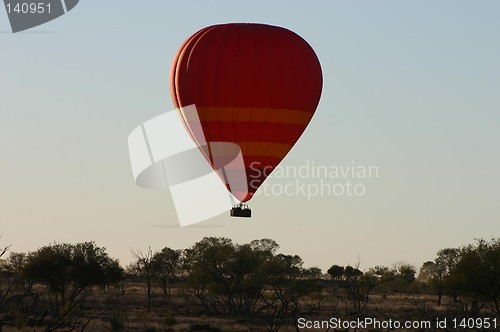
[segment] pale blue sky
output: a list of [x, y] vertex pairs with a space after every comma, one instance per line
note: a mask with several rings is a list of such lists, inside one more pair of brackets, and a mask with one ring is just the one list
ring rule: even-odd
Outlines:
[[[284, 253], [300, 254], [306, 265], [327, 268], [333, 264], [354, 264], [359, 258], [362, 268], [404, 260], [416, 265], [433, 258], [438, 249], [470, 243], [475, 238], [491, 238], [500, 235], [500, 128], [500, 3], [496, 1], [342, 1], [151, 1], [144, 3], [128, 1], [82, 1], [72, 12], [50, 23], [20, 34], [11, 34], [5, 10], [0, 10], [0, 232], [13, 251], [30, 251], [52, 241], [71, 242], [94, 240], [125, 264], [132, 260], [129, 249], [186, 248], [206, 235], [227, 236], [241, 243], [264, 237], [276, 239]], [[321, 165], [378, 165], [380, 177], [365, 181], [365, 197], [319, 197], [309, 200], [302, 197], [257, 197], [250, 202], [255, 216], [249, 221], [220, 216], [198, 227], [178, 229], [169, 191], [147, 191], [134, 186], [127, 151], [127, 135], [142, 122], [173, 108], [169, 90], [169, 67], [176, 50], [188, 36], [204, 26], [225, 22], [259, 22], [287, 27], [304, 37], [316, 51], [324, 70], [324, 87], [320, 107], [303, 137], [282, 164], [299, 166], [310, 160]]]

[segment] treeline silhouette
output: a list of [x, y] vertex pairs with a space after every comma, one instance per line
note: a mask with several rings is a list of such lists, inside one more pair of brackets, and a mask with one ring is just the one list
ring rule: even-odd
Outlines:
[[467, 246], [439, 250], [434, 261], [423, 263], [418, 275], [415, 267], [404, 263], [398, 263], [391, 266], [377, 266], [361, 271], [358, 263], [351, 266], [333, 265], [324, 273], [317, 267], [305, 268], [300, 256], [278, 253], [279, 245], [272, 239], [256, 240], [246, 244], [237, 244], [225, 237], [206, 237], [185, 250], [176, 250], [166, 247], [159, 251], [131, 251], [135, 261], [125, 268], [93, 242], [70, 244], [51, 244], [29, 253], [9, 252], [8, 245], [0, 250], [0, 328], [14, 328], [32, 331], [162, 331], [181, 330], [190, 331], [299, 330], [298, 321], [300, 317], [319, 320], [334, 317], [346, 320], [367, 317], [382, 319], [433, 320], [447, 318], [500, 318], [500, 239], [480, 240]]

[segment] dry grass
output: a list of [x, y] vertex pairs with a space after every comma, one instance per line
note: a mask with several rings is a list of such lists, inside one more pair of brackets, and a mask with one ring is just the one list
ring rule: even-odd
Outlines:
[[[263, 321], [255, 321], [247, 317], [223, 317], [207, 314], [205, 309], [186, 294], [181, 287], [173, 287], [170, 296], [164, 294], [160, 288], [153, 288], [152, 306], [150, 311], [146, 310], [147, 298], [145, 287], [140, 283], [128, 283], [124, 294], [119, 286], [105, 289], [96, 287], [88, 292], [82, 307], [82, 314], [86, 317], [98, 316], [89, 323], [85, 330], [93, 332], [126, 331], [158, 332], [165, 331], [268, 331]], [[371, 295], [365, 310], [361, 313], [355, 313], [351, 305], [338, 297], [335, 293], [323, 292], [319, 297], [303, 299], [299, 306], [303, 310], [300, 315], [309, 319], [328, 319], [332, 317], [344, 318], [367, 317], [382, 319], [413, 320], [434, 319], [445, 314], [445, 306], [437, 307], [436, 302], [436, 297], [431, 295], [375, 294]], [[13, 326], [4, 326], [2, 332], [9, 331], [45, 331], [44, 328], [25, 327], [21, 321], [17, 328]], [[293, 320], [289, 318], [279, 331], [296, 331]]]

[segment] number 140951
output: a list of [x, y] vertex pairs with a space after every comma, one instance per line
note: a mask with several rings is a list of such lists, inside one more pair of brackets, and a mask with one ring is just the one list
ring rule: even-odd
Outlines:
[[51, 3], [37, 2], [39, 3], [33, 2], [26, 2], [20, 3], [20, 2], [15, 4], [7, 3], [6, 6], [8, 14], [14, 13], [19, 14], [42, 14], [46, 13], [51, 14]]

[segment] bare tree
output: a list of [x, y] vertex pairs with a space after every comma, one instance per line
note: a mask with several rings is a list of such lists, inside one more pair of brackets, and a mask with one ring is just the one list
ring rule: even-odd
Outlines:
[[[9, 246], [0, 247], [0, 258], [8, 251], [11, 246], [12, 245], [7, 245]], [[0, 237], [1, 239], [1, 235]]]
[[136, 265], [138, 270], [142, 273], [145, 278], [146, 282], [147, 300], [147, 307], [149, 311], [151, 308], [152, 286], [153, 277], [155, 277], [154, 272], [154, 255], [150, 247], [149, 247], [147, 252], [145, 253], [139, 250], [131, 250], [131, 254], [136, 260]]

